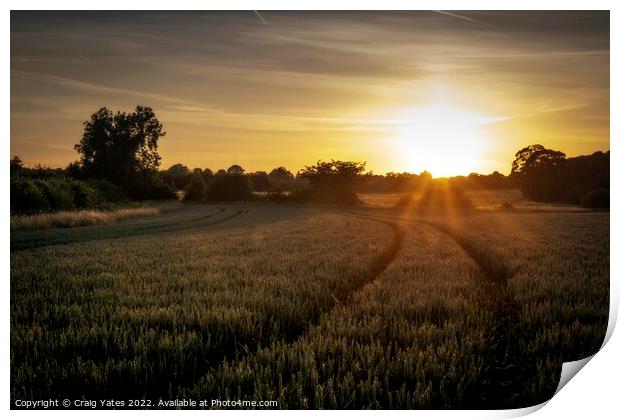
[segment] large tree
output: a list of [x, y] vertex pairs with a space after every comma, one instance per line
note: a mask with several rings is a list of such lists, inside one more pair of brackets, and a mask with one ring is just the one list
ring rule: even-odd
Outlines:
[[139, 177], [151, 176], [158, 169], [160, 162], [160, 157], [157, 151], [159, 138], [165, 135], [162, 124], [158, 121], [151, 107], [137, 106], [134, 112], [128, 113], [118, 111], [114, 113], [105, 107], [92, 114], [89, 121], [84, 122], [84, 132], [80, 143], [74, 146], [81, 156], [80, 163], [87, 176], [107, 179], [120, 185], [125, 185]]
[[566, 163], [566, 158], [564, 153], [559, 151], [548, 149], [539, 144], [534, 144], [522, 149], [517, 152], [513, 161], [511, 175], [516, 181], [525, 196], [531, 199], [542, 201], [551, 201], [556, 200], [561, 197], [566, 187], [566, 180], [562, 175], [562, 170]]
[[294, 179], [294, 175], [288, 170], [285, 167], [281, 166], [273, 169], [269, 174], [269, 181], [275, 188], [284, 190], [290, 188], [291, 185]]
[[330, 162], [318, 161], [315, 165], [307, 166], [298, 173], [297, 177], [306, 179], [310, 182], [311, 188], [311, 199], [316, 201], [336, 203], [352, 204], [359, 202], [356, 192], [365, 169], [365, 162], [343, 161], [331, 160]]

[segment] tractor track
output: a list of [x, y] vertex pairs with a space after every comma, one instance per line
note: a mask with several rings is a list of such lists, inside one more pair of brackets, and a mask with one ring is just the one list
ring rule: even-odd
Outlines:
[[[528, 379], [534, 377], [536, 370], [536, 362], [524, 354], [519, 343], [519, 323], [521, 308], [508, 289], [508, 281], [516, 273], [516, 268], [510, 264], [502, 257], [483, 244], [465, 235], [456, 229], [442, 224], [425, 220], [418, 221], [385, 215], [387, 219], [397, 220], [424, 225], [436, 230], [452, 239], [478, 267], [483, 275], [482, 280], [474, 285], [479, 299], [475, 304], [483, 311], [490, 314], [494, 322], [493, 328], [488, 332], [489, 340], [487, 351], [483, 356], [485, 363], [484, 383], [479, 386], [479, 398], [469, 404], [473, 408], [500, 409], [521, 407], [520, 392], [529, 384]], [[353, 212], [346, 212], [357, 217], [366, 217]]]
[[50, 246], [69, 245], [75, 243], [95, 242], [98, 241], [154, 234], [170, 234], [180, 232], [187, 230], [193, 230], [220, 224], [244, 215], [249, 214], [249, 209], [245, 208], [237, 208], [229, 215], [217, 220], [204, 223], [199, 223], [221, 214], [226, 211], [226, 208], [220, 208], [216, 212], [188, 221], [182, 221], [167, 225], [162, 225], [143, 227], [127, 232], [118, 232], [118, 234], [106, 235], [98, 237], [83, 237], [54, 239], [46, 230], [47, 236], [41, 236], [40, 238], [31, 240], [20, 238], [16, 240], [11, 237], [11, 252], [29, 250]]

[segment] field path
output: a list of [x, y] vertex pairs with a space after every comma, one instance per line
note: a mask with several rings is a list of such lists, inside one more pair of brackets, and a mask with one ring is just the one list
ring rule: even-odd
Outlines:
[[[385, 215], [372, 216], [376, 220], [399, 220], [406, 223], [426, 225], [448, 236], [473, 260], [484, 275], [484, 280], [475, 285], [479, 298], [476, 303], [483, 310], [491, 315], [495, 322], [493, 330], [487, 332], [490, 338], [484, 358], [487, 371], [484, 374], [485, 382], [481, 388], [480, 403], [484, 408], [493, 409], [518, 407], [519, 395], [514, 391], [525, 389], [530, 379], [536, 375], [536, 361], [529, 358], [521, 349], [518, 341], [519, 331], [520, 306], [508, 291], [508, 281], [515, 273], [515, 267], [487, 246], [473, 239], [455, 227], [422, 219], [418, 220]], [[345, 213], [358, 217], [367, 217], [351, 211]]]
[[[19, 231], [11, 232], [10, 244], [12, 252], [39, 248], [46, 246], [65, 245], [78, 242], [88, 242], [144, 235], [161, 234], [191, 230], [220, 224], [249, 213], [249, 208], [218, 207], [204, 209], [210, 212], [186, 218], [192, 209], [173, 212], [146, 218], [135, 219], [104, 225], [68, 228], [60, 228], [32, 231]], [[167, 220], [174, 217], [172, 221]]]
[[384, 270], [385, 271], [396, 257], [402, 246], [405, 232], [402, 226], [396, 222], [383, 220], [379, 218], [367, 216], [354, 216], [360, 219], [368, 220], [387, 224], [392, 230], [394, 235], [388, 247], [381, 255], [375, 265], [374, 264], [369, 276], [361, 282], [357, 288], [351, 291], [351, 293], [339, 304], [345, 304], [350, 301], [354, 294], [376, 280]]

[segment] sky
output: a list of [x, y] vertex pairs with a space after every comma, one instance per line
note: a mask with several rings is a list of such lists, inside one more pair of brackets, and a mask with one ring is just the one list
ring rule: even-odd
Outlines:
[[63, 167], [79, 157], [73, 146], [80, 141], [85, 120], [101, 107], [130, 112], [139, 104], [152, 107], [167, 133], [158, 146], [164, 169], [176, 163], [215, 170], [237, 163], [249, 171], [267, 170], [283, 165], [294, 172], [321, 159], [362, 160], [373, 173], [430, 171], [435, 177], [498, 171], [508, 175], [514, 154], [522, 147], [538, 143], [574, 156], [609, 150], [609, 12], [520, 11], [294, 12], [266, 11], [204, 12], [108, 11], [86, 12], [11, 12], [11, 152], [27, 163]]

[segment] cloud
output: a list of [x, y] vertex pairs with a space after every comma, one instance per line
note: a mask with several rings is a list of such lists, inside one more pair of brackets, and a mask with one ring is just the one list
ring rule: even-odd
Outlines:
[[173, 103], [187, 104], [191, 105], [196, 103], [184, 99], [155, 93], [128, 89], [105, 86], [47, 74], [29, 72], [11, 69], [11, 75], [20, 78], [34, 81], [57, 84], [69, 88], [97, 94], [116, 95], [126, 95], [164, 102]]

